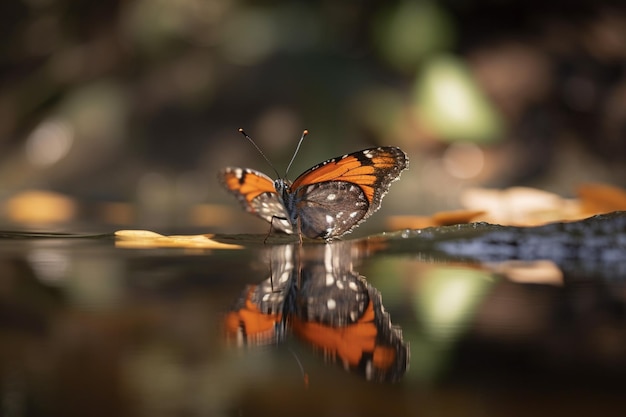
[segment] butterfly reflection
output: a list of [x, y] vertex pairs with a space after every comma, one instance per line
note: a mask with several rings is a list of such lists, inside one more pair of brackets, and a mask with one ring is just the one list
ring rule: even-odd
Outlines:
[[373, 381], [398, 381], [408, 368], [409, 354], [408, 344], [403, 341], [401, 328], [392, 324], [389, 315], [384, 309], [380, 292], [352, 269], [350, 242], [338, 242], [333, 244], [305, 246], [302, 254], [297, 253], [294, 245], [274, 246], [270, 251], [271, 277], [259, 284], [247, 286], [225, 319], [226, 338], [240, 346], [263, 345], [282, 342], [290, 331], [322, 353], [327, 360], [341, 364], [347, 369]]

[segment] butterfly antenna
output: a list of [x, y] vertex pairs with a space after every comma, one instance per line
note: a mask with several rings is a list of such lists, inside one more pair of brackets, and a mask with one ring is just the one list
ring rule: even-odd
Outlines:
[[295, 151], [289, 163], [285, 172], [285, 176], [286, 176], [291, 166], [294, 161], [296, 156], [299, 151], [301, 145], [304, 139], [308, 134], [308, 130], [305, 129], [302, 134]]
[[280, 178], [280, 175], [274, 166], [269, 159], [263, 152], [250, 136], [246, 134], [244, 130], [241, 128], [237, 130], [248, 140], [249, 140], [256, 149], [262, 156], [266, 161], [272, 169], [273, 169], [277, 176], [277, 178]]

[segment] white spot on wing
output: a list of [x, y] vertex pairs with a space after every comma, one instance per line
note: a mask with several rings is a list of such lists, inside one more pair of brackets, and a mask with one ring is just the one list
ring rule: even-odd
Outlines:
[[324, 266], [326, 271], [332, 271], [333, 267], [332, 259], [333, 257], [333, 253], [329, 244], [325, 247], [324, 260]]
[[331, 201], [336, 199], [336, 194], [332, 193], [327, 195], [326, 199]]
[[373, 368], [372, 361], [370, 360], [368, 360], [366, 364], [365, 374], [366, 376], [366, 380], [371, 380], [373, 377]]
[[336, 281], [331, 273], [327, 273], [326, 276], [326, 286], [331, 286]]
[[280, 278], [279, 279], [279, 283], [284, 283], [288, 281], [290, 277], [290, 275], [289, 271], [286, 271], [282, 273]]
[[327, 303], [327, 308], [330, 310], [334, 310], [336, 307], [336, 301], [333, 299], [328, 299], [326, 305]]
[[326, 222], [329, 224], [333, 224], [334, 222], [334, 218], [330, 215], [326, 215]]

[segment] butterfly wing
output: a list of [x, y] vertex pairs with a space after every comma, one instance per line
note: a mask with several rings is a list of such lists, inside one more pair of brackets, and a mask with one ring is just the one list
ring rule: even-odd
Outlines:
[[224, 319], [224, 328], [227, 340], [236, 342], [238, 346], [268, 345], [282, 341], [286, 335], [287, 321], [293, 309], [293, 301], [296, 291], [296, 286], [293, 249], [290, 245], [272, 246], [269, 255], [271, 276], [259, 284], [247, 286], [235, 304], [230, 310]]
[[224, 327], [227, 340], [233, 342], [239, 346], [267, 345], [277, 343], [283, 340], [286, 334], [287, 320], [293, 303], [289, 301], [295, 297], [295, 285], [293, 264], [289, 261], [279, 257], [279, 261], [272, 263], [276, 268], [272, 273], [272, 277], [256, 285], [248, 285], [224, 319]]
[[291, 198], [300, 218], [302, 232], [306, 237], [330, 239], [349, 232], [376, 211], [380, 207], [382, 199], [389, 189], [391, 183], [399, 178], [402, 171], [408, 167], [408, 158], [404, 152], [396, 147], [378, 147], [363, 150], [328, 160], [310, 169], [298, 177], [290, 187]]
[[276, 192], [273, 180], [261, 172], [250, 169], [236, 168], [229, 167], [219, 171], [218, 178], [221, 184], [229, 191], [236, 196], [243, 208], [247, 211], [273, 224], [271, 225], [288, 234], [293, 233], [293, 229], [288, 219], [289, 217], [280, 196]]
[[237, 346], [260, 345], [265, 345], [277, 342], [285, 332], [284, 323], [281, 306], [277, 305], [270, 310], [264, 311], [256, 301], [263, 292], [262, 286], [250, 285], [244, 291], [235, 305], [227, 315], [224, 320], [224, 327], [227, 341], [234, 342]]
[[292, 327], [295, 334], [321, 351], [325, 357], [340, 363], [346, 368], [360, 374], [368, 380], [379, 381], [398, 381], [403, 375], [408, 367], [409, 347], [403, 341], [401, 329], [392, 325], [389, 315], [384, 311], [381, 294], [354, 271], [346, 271], [339, 275], [330, 276], [326, 274], [313, 276], [303, 271], [302, 289], [299, 295], [298, 309], [292, 320]]

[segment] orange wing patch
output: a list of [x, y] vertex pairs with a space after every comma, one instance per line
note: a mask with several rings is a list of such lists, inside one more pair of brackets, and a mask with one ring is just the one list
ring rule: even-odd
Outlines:
[[316, 322], [312, 322], [302, 321], [299, 317], [294, 317], [292, 326], [294, 333], [310, 343], [317, 348], [320, 349], [327, 355], [334, 358], [339, 358], [352, 367], [358, 366], [364, 352], [374, 352], [376, 344], [377, 329], [373, 319], [375, 315], [372, 302], [370, 302], [362, 318], [356, 323], [342, 327], [332, 327]]
[[222, 182], [229, 191], [240, 194], [249, 202], [260, 195], [267, 192], [274, 193], [275, 191], [273, 181], [268, 177], [258, 172], [246, 169], [236, 168], [227, 168], [222, 172], [221, 179]]
[[371, 176], [375, 171], [374, 166], [365, 166], [352, 156], [349, 156], [342, 159], [334, 160], [324, 165], [319, 166], [301, 176], [294, 182], [293, 187], [297, 187], [306, 184], [337, 180], [345, 180], [345, 177], [349, 175], [350, 177], [355, 176]]
[[252, 286], [249, 290], [245, 301], [245, 305], [239, 310], [228, 313], [225, 318], [224, 324], [227, 340], [231, 341], [236, 340], [238, 345], [244, 343], [240, 338], [245, 338], [245, 343], [260, 345], [272, 343], [275, 341], [275, 328], [276, 324], [281, 322], [282, 314], [266, 314], [260, 311], [257, 305], [251, 301], [251, 296], [257, 286]]
[[393, 366], [396, 361], [396, 351], [393, 347], [389, 346], [376, 346], [373, 353], [373, 363], [376, 368], [383, 370], [389, 369]]
[[377, 206], [392, 181], [398, 178], [400, 172], [407, 167], [408, 161], [405, 153], [398, 148], [392, 147], [380, 147], [357, 152], [327, 161], [326, 163], [315, 166], [297, 178], [292, 184], [291, 189], [293, 191], [300, 187], [322, 182], [333, 181], [345, 181], [359, 186], [363, 191], [370, 205]]

